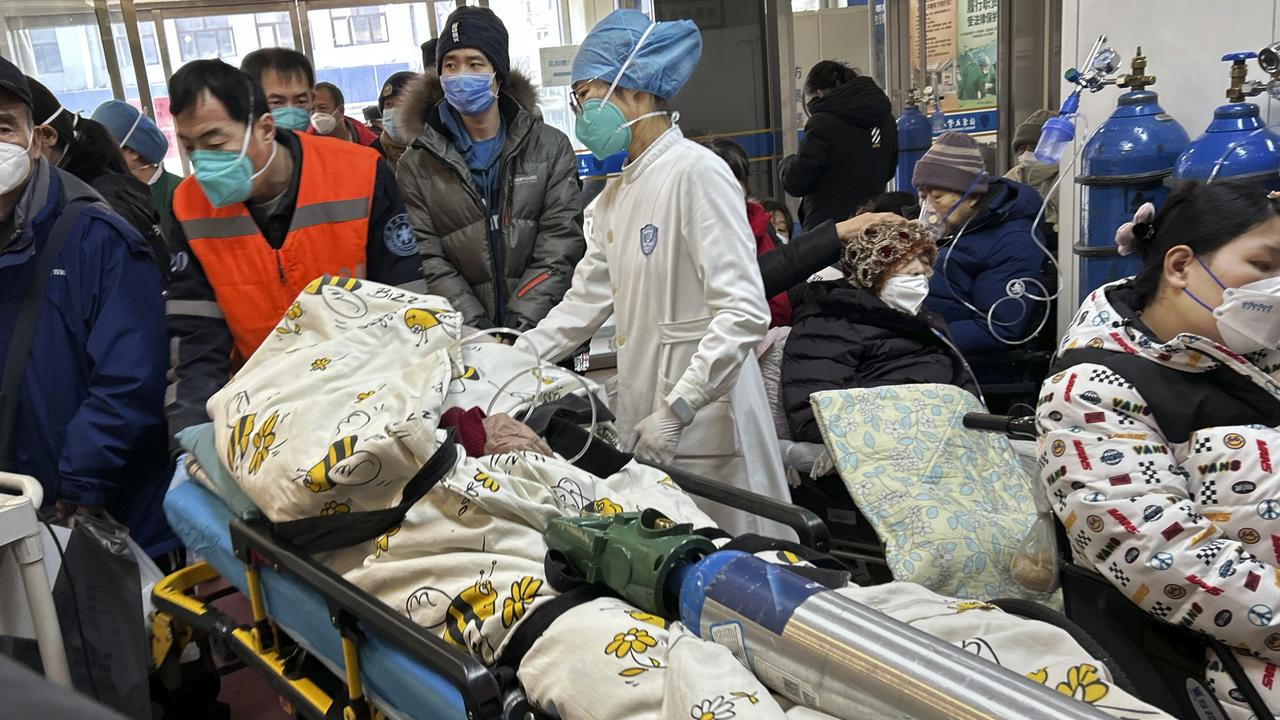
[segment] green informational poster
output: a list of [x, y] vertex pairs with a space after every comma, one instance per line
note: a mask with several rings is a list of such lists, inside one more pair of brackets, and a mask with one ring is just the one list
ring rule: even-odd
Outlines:
[[956, 59], [958, 70], [957, 95], [959, 108], [966, 110], [995, 107], [997, 103], [997, 71], [996, 56], [997, 46], [998, 0], [959, 0], [957, 4], [956, 31]]

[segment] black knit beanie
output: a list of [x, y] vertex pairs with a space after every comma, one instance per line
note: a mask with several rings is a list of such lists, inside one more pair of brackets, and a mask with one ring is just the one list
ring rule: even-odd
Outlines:
[[505, 81], [510, 71], [509, 48], [509, 35], [503, 23], [491, 9], [475, 6], [465, 6], [457, 9], [450, 14], [440, 35], [436, 53], [437, 72], [441, 71], [443, 59], [449, 52], [461, 48], [473, 48], [482, 52], [494, 67], [499, 82]]

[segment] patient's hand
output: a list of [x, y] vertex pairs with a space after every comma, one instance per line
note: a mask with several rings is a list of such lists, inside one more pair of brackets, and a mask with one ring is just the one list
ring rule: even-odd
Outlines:
[[527, 451], [550, 456], [554, 453], [547, 444], [529, 427], [505, 414], [500, 413], [484, 418], [483, 422], [486, 438], [484, 450], [485, 454], [499, 454], [508, 452]]

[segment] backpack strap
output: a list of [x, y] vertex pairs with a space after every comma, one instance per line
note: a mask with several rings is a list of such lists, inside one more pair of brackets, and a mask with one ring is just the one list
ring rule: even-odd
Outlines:
[[1223, 364], [1202, 373], [1192, 373], [1165, 366], [1138, 355], [1095, 348], [1081, 348], [1064, 352], [1056, 364], [1057, 370], [1069, 370], [1073, 365], [1096, 364], [1108, 368], [1132, 384], [1142, 397], [1165, 438], [1174, 445], [1186, 442], [1195, 431], [1211, 427], [1250, 425], [1280, 426], [1280, 400], [1261, 389], [1246, 377]]
[[58, 257], [82, 211], [95, 204], [103, 206], [102, 198], [86, 184], [65, 173], [58, 173], [63, 186], [64, 197], [52, 228], [35, 258], [34, 272], [25, 288], [10, 344], [6, 354], [3, 376], [0, 380], [0, 470], [10, 467], [11, 446], [23, 381], [41, 310], [48, 281]]
[[454, 466], [458, 457], [457, 447], [451, 430], [445, 441], [406, 485], [400, 503], [388, 509], [317, 516], [276, 523], [272, 527], [276, 536], [312, 553], [331, 551], [348, 547], [377, 538], [402, 522], [410, 507], [428, 493]]

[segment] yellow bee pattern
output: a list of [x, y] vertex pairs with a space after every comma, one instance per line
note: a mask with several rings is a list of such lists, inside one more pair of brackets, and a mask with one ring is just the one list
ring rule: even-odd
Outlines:
[[341, 439], [331, 444], [323, 458], [306, 472], [303, 479], [304, 487], [314, 493], [320, 493], [333, 489], [334, 483], [329, 474], [334, 466], [348, 458], [354, 453], [358, 437], [353, 435]]
[[518, 581], [512, 583], [510, 590], [510, 596], [503, 601], [502, 620], [504, 628], [509, 628], [516, 622], [523, 617], [529, 604], [533, 602], [543, 584], [542, 580], [530, 576], [526, 576]]
[[238, 461], [243, 458], [247, 450], [256, 420], [256, 413], [250, 413], [241, 417], [233, 424], [228, 444], [227, 459], [228, 468], [234, 468], [238, 466]]
[[250, 462], [248, 470], [251, 475], [256, 474], [260, 469], [269, 456], [270, 451], [275, 443], [276, 436], [274, 431], [278, 420], [278, 411], [273, 411], [253, 435], [252, 442], [255, 450]]
[[284, 335], [295, 334], [301, 334], [301, 327], [297, 322], [302, 316], [304, 312], [299, 302], [295, 301], [286, 312], [282, 324], [274, 330], [276, 333]]
[[397, 524], [382, 535], [377, 538], [375, 542], [375, 558], [380, 557], [385, 553], [389, 551], [390, 542], [390, 538], [398, 533], [401, 529], [401, 525]]
[[319, 295], [324, 287], [336, 287], [350, 291], [354, 291], [360, 288], [362, 284], [358, 279], [347, 277], [326, 275], [313, 280], [305, 286], [303, 292], [312, 295]]

